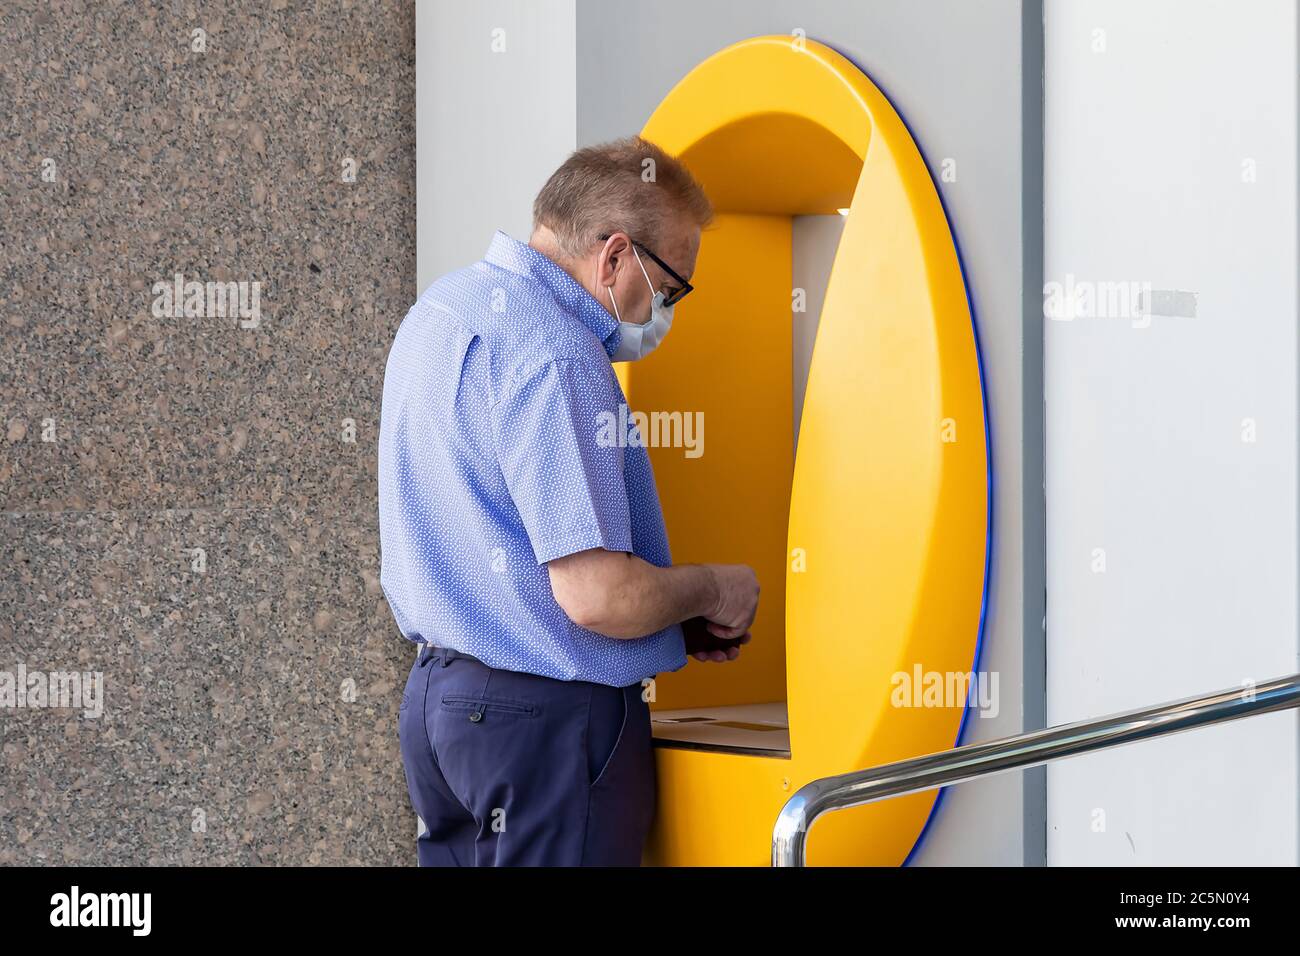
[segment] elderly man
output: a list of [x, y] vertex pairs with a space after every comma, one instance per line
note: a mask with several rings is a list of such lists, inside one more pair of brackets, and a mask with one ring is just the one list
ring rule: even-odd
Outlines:
[[433, 282], [402, 322], [387, 360], [379, 448], [379, 502], [383, 588], [402, 635], [421, 646], [402, 698], [399, 732], [410, 797], [419, 818], [417, 845], [420, 865], [638, 865], [655, 809], [655, 775], [646, 687], [656, 674], [685, 667], [688, 653], [703, 661], [731, 661], [748, 638], [760, 590], [748, 565], [673, 565], [648, 454], [641, 442], [600, 440], [601, 424], [626, 401], [610, 363], [641, 358], [661, 344], [671, 324], [673, 305], [689, 292], [702, 229], [712, 216], [708, 200], [685, 166], [650, 142], [632, 138], [576, 151], [549, 179], [534, 203], [534, 229], [527, 246], [498, 231], [483, 260]]

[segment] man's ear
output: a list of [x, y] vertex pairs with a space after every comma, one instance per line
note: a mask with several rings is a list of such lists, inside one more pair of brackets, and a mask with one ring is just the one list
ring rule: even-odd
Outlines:
[[596, 282], [597, 288], [602, 289], [613, 284], [624, 257], [631, 255], [631, 242], [626, 233], [616, 232], [610, 235], [597, 255], [597, 263]]

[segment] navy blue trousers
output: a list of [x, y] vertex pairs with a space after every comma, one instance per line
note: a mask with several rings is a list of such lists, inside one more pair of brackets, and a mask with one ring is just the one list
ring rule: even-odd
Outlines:
[[639, 683], [620, 688], [583, 681], [568, 681], [494, 668], [451, 649], [424, 646], [412, 668], [401, 702], [399, 733], [409, 795], [419, 819], [417, 845], [420, 866], [638, 866], [655, 810], [656, 793], [649, 710]]

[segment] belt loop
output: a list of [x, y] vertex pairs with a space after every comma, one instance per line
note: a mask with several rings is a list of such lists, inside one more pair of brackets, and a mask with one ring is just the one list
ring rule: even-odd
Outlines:
[[452, 659], [452, 656], [455, 652], [450, 648], [444, 648], [439, 649], [441, 650], [441, 666], [444, 668], [448, 666]]

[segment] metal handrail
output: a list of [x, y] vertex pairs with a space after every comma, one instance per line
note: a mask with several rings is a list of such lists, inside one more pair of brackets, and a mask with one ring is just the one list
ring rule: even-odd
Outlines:
[[823, 813], [1047, 763], [1052, 761], [1261, 714], [1300, 707], [1300, 673], [1251, 686], [1233, 688], [1210, 694], [958, 748], [810, 782], [790, 797], [777, 817], [772, 840], [772, 865], [782, 867], [806, 866], [807, 831]]

